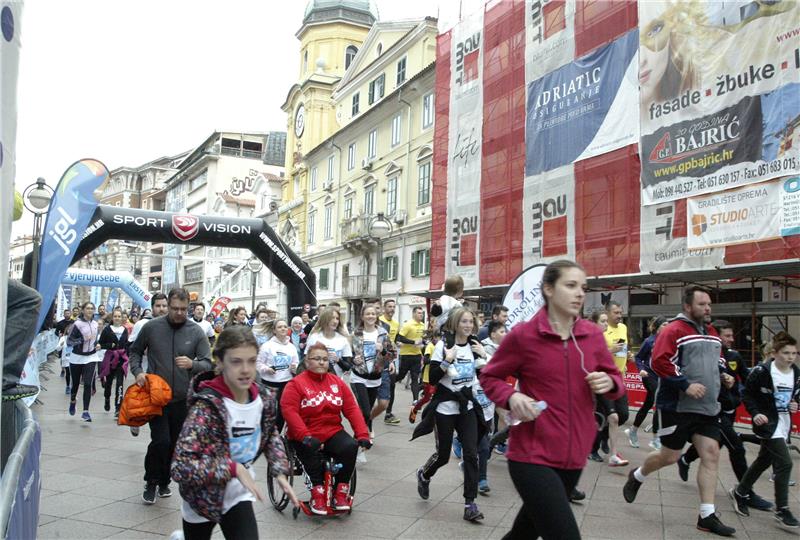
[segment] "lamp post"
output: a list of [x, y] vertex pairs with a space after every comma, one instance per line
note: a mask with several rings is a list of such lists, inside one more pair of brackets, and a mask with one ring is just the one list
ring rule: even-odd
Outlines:
[[251, 257], [247, 262], [247, 266], [251, 274], [251, 312], [254, 312], [255, 308], [256, 285], [257, 283], [257, 274], [261, 271], [263, 267], [263, 263], [259, 259], [255, 257]]
[[385, 216], [383, 212], [379, 212], [374, 219], [370, 223], [368, 231], [370, 238], [376, 242], [377, 248], [377, 259], [376, 296], [381, 301], [382, 289], [383, 259], [383, 242], [391, 235], [393, 228], [391, 223]]
[[43, 216], [48, 212], [49, 207], [54, 191], [51, 187], [46, 184], [44, 178], [39, 177], [34, 184], [27, 186], [23, 192], [23, 203], [26, 209], [34, 214], [33, 233], [32, 242], [33, 246], [31, 284], [33, 288], [37, 288], [38, 284], [38, 270], [40, 253], [41, 233]]

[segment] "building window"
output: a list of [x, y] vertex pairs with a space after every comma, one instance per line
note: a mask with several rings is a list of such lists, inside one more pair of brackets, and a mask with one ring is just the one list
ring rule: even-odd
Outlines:
[[397, 199], [399, 176], [393, 176], [387, 180], [387, 196], [386, 213], [388, 216], [392, 216], [396, 213], [397, 207]]
[[328, 240], [332, 239], [332, 218], [333, 206], [334, 205], [330, 204], [325, 207], [324, 214], [324, 234], [323, 239]]
[[374, 185], [365, 188], [365, 194], [364, 211], [366, 215], [372, 215], [374, 212]]
[[358, 50], [355, 46], [351, 45], [346, 48], [345, 55], [345, 69], [348, 69], [357, 54]]
[[313, 211], [308, 214], [308, 244], [313, 244], [314, 242], [315, 215], [317, 212]]
[[394, 147], [400, 144], [401, 136], [402, 123], [402, 119], [401, 114], [398, 114], [392, 118], [391, 125], [391, 146]]
[[368, 139], [368, 158], [375, 158], [377, 154], [377, 129], [373, 129], [369, 134]]
[[420, 164], [418, 168], [418, 205], [424, 205], [430, 203], [431, 193], [431, 162], [427, 160], [427, 162]]
[[353, 212], [353, 197], [351, 196], [344, 199], [344, 219], [348, 219], [352, 218]]
[[378, 43], [377, 48], [377, 56], [380, 56], [382, 53], [383, 48], [382, 43]]
[[329, 268], [320, 268], [318, 276], [318, 286], [320, 290], [328, 290], [329, 286]]
[[193, 191], [201, 186], [206, 185], [208, 172], [206, 168], [202, 172], [190, 180], [189, 191]]
[[434, 96], [433, 92], [423, 96], [422, 127], [424, 129], [428, 128], [433, 125], [434, 119]]
[[398, 261], [398, 256], [388, 256], [383, 259], [382, 277], [382, 281], [393, 281], [397, 279]]
[[304, 51], [303, 62], [303, 69], [304, 73], [308, 71], [308, 50]]
[[399, 86], [406, 80], [406, 59], [405, 57], [398, 61], [397, 66], [396, 85]]
[[312, 167], [311, 172], [310, 177], [311, 175], [310, 182], [311, 186], [310, 189], [312, 192], [317, 190], [317, 175], [318, 171], [317, 167]]
[[419, 250], [412, 253], [411, 264], [411, 277], [422, 277], [430, 275], [430, 249], [422, 249], [424, 250]]
[[384, 97], [385, 87], [385, 74], [381, 74], [381, 75], [369, 83], [369, 92], [368, 101], [370, 105]]
[[360, 94], [361, 93], [357, 92], [353, 95], [352, 100], [352, 105], [351, 116], [353, 117], [357, 116], [359, 112], [360, 100]]
[[348, 147], [348, 152], [347, 169], [352, 171], [355, 167], [356, 143], [351, 143]]
[[330, 155], [328, 159], [327, 170], [327, 181], [332, 184], [334, 177], [334, 155]]

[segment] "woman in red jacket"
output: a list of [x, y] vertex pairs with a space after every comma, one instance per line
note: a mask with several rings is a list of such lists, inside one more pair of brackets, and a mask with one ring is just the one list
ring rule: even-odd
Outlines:
[[[306, 370], [286, 384], [280, 402], [280, 407], [288, 427], [288, 438], [312, 483], [311, 512], [323, 515], [327, 514], [324, 487], [324, 472], [322, 458], [319, 451], [324, 446], [325, 453], [335, 458], [342, 466], [336, 475], [336, 484], [334, 496], [334, 507], [339, 510], [349, 510], [349, 482], [354, 470], [358, 447], [370, 448], [372, 444], [364, 418], [352, 392], [344, 381], [334, 374], [328, 372], [329, 362], [328, 350], [324, 344], [316, 343], [307, 348], [305, 362]], [[355, 430], [355, 439], [342, 427], [342, 413]]]
[[[606, 346], [603, 335], [594, 324], [579, 317], [585, 297], [586, 276], [584, 270], [573, 261], [559, 260], [548, 265], [543, 275], [542, 288], [545, 304], [531, 320], [517, 326], [505, 339], [479, 377], [486, 395], [498, 406], [509, 409], [514, 417], [522, 422], [512, 427], [506, 455], [512, 480], [524, 503], [505, 539], [528, 539], [535, 538], [580, 539], [580, 532], [569, 505], [568, 495], [577, 484], [596, 433], [594, 414], [596, 394], [611, 400], [618, 398], [625, 390], [622, 378]], [[510, 374], [518, 379], [518, 392], [504, 381]], [[538, 401], [546, 401], [546, 408], [534, 405]]]

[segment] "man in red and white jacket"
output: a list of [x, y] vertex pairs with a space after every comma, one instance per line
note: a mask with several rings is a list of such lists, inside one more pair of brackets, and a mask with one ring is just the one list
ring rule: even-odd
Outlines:
[[[288, 439], [313, 483], [311, 511], [323, 515], [327, 513], [324, 489], [324, 472], [322, 458], [319, 451], [324, 446], [324, 451], [343, 466], [336, 475], [334, 506], [337, 510], [350, 509], [349, 486], [359, 446], [366, 448], [372, 447], [368, 430], [361, 411], [352, 392], [343, 380], [328, 370], [328, 351], [324, 344], [318, 342], [307, 349], [305, 361], [306, 370], [287, 383], [281, 398], [281, 411], [288, 427]], [[343, 413], [355, 431], [355, 438], [345, 431], [342, 424]]]

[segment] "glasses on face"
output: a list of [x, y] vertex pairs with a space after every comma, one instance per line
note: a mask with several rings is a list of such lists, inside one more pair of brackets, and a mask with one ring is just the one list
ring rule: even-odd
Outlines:
[[308, 360], [315, 361], [319, 363], [326, 363], [330, 360], [325, 356], [318, 356], [316, 357], [310, 356], [309, 355]]

